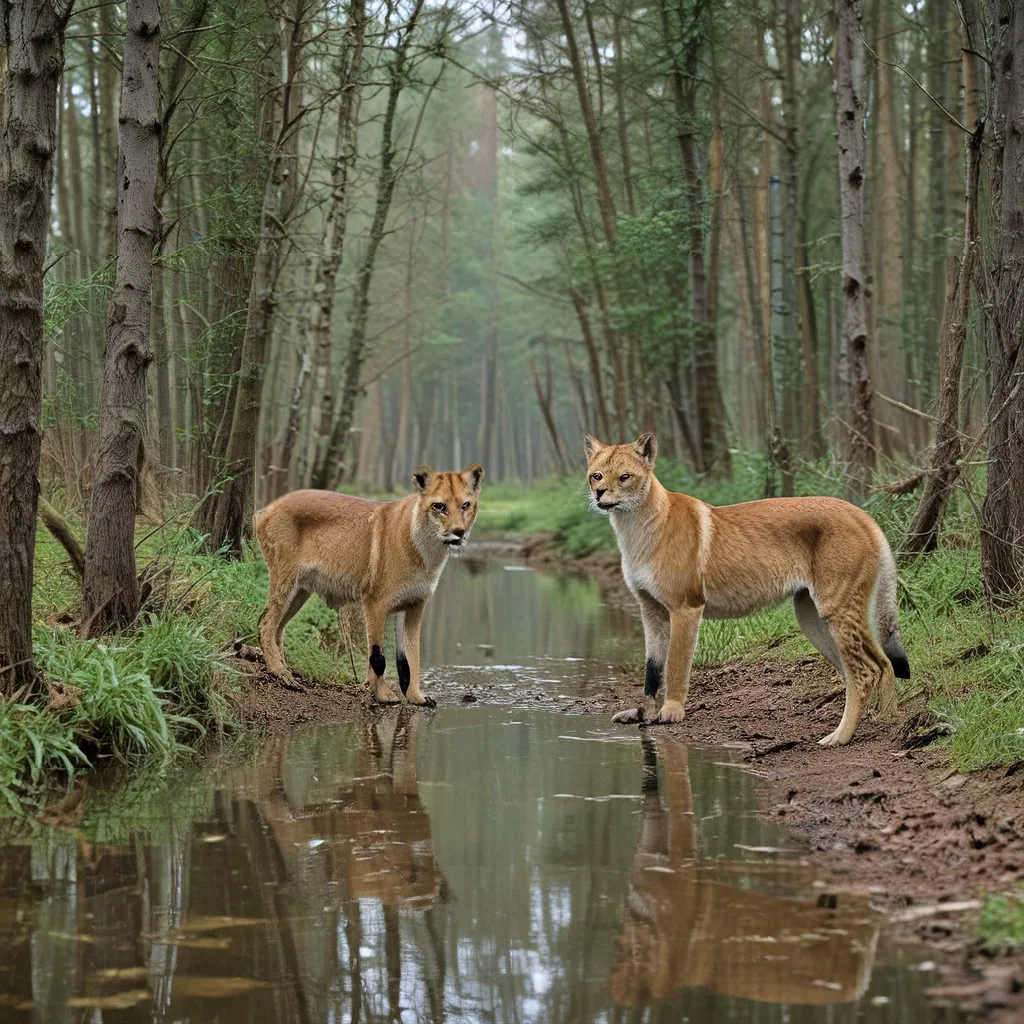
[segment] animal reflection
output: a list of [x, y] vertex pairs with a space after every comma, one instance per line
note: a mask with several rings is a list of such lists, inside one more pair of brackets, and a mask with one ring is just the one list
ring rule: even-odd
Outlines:
[[[338, 785], [331, 785], [327, 765], [317, 767], [316, 795], [302, 796], [287, 792], [283, 782], [289, 742], [283, 737], [266, 746], [256, 780], [262, 819], [266, 822], [285, 868], [281, 901], [275, 915], [281, 921], [297, 912], [317, 918], [331, 906], [327, 931], [343, 930], [348, 962], [317, 966], [327, 955], [320, 929], [293, 928], [289, 945], [294, 951], [294, 975], [321, 974], [325, 983], [312, 985], [319, 991], [348, 990], [343, 1015], [354, 1022], [375, 1016], [376, 985], [365, 986], [364, 948], [383, 945], [384, 986], [391, 1020], [400, 1015], [402, 930], [399, 915], [401, 910], [429, 911], [445, 899], [445, 883], [435, 859], [430, 820], [420, 800], [416, 770], [417, 736], [423, 717], [403, 708], [386, 711], [364, 726], [354, 751], [354, 762], [344, 765]], [[313, 1020], [341, 1009], [325, 1005], [312, 1012], [314, 998], [305, 993], [306, 1019]], [[434, 976], [444, 979], [444, 958], [433, 950], [420, 952], [434, 962]], [[443, 1007], [428, 991], [429, 1019], [440, 1019]]]
[[684, 988], [702, 986], [718, 994], [774, 1003], [815, 1004], [851, 1002], [863, 995], [870, 979], [879, 928], [865, 902], [845, 897], [822, 896], [820, 900], [770, 895], [720, 880], [728, 866], [716, 861], [701, 865], [690, 784], [687, 747], [671, 740], [658, 744], [664, 765], [665, 794], [659, 790], [656, 747], [645, 739], [643, 783], [644, 810], [611, 978], [611, 994], [619, 1004], [636, 1005], [667, 998]]
[[263, 801], [263, 812], [286, 862], [314, 854], [329, 859], [328, 877], [338, 884], [347, 900], [378, 899], [385, 908], [428, 908], [441, 896], [443, 879], [435, 861], [429, 817], [420, 800], [416, 770], [416, 747], [420, 718], [403, 709], [383, 716], [366, 725], [350, 779], [325, 802], [296, 808], [291, 805], [279, 785]]

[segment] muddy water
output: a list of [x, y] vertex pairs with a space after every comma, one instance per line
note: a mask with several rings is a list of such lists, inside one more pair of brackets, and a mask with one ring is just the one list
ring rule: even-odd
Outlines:
[[923, 992], [935, 979], [916, 950], [893, 947], [866, 898], [832, 893], [802, 867], [799, 844], [782, 829], [757, 817], [758, 779], [731, 763], [729, 751], [693, 748], [515, 700], [515, 689], [572, 691], [596, 678], [634, 628], [605, 611], [585, 583], [502, 568], [456, 566], [432, 611], [461, 637], [462, 648], [441, 628], [424, 640], [427, 664], [484, 692], [499, 675], [499, 703], [446, 704], [431, 715], [391, 709], [370, 723], [320, 726], [283, 733], [169, 780], [137, 779], [116, 793], [96, 795], [77, 834], [40, 829], [0, 847], [0, 1021], [499, 1021], [887, 1022], [957, 1020], [950, 1010], [931, 1008]]

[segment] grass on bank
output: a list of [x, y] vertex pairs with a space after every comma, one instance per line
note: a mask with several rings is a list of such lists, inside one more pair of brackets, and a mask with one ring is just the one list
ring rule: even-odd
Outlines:
[[[53, 710], [20, 696], [0, 704], [0, 813], [34, 807], [47, 783], [111, 761], [135, 767], [149, 759], [163, 761], [176, 750], [198, 742], [210, 732], [232, 726], [231, 703], [243, 683], [229, 664], [230, 645], [237, 638], [254, 641], [257, 620], [267, 593], [266, 565], [251, 553], [243, 561], [227, 561], [204, 552], [201, 538], [189, 529], [171, 527], [158, 532], [140, 545], [139, 566], [152, 561], [161, 568], [161, 614], [146, 614], [134, 630], [88, 641], [59, 621], [80, 602], [80, 585], [68, 568], [62, 550], [43, 529], [37, 535], [34, 646], [36, 660], [47, 679], [60, 684], [68, 697]], [[334, 681], [343, 670], [336, 615], [319, 602], [310, 601], [291, 624], [285, 641], [291, 666], [321, 681]]]
[[[139, 564], [155, 561], [169, 582], [159, 615], [146, 616], [133, 631], [87, 642], [57, 622], [62, 613], [77, 606], [80, 590], [57, 544], [41, 529], [37, 541], [35, 656], [49, 679], [74, 687], [79, 699], [56, 713], [21, 699], [0, 704], [0, 809], [33, 803], [45, 782], [111, 759], [138, 766], [146, 758], [158, 760], [230, 723], [231, 699], [243, 684], [228, 663], [229, 646], [237, 637], [253, 641], [267, 586], [265, 565], [251, 551], [243, 561], [228, 562], [204, 553], [201, 538], [188, 528], [168, 526], [141, 542]], [[973, 516], [966, 501], [950, 511], [942, 550], [901, 569], [901, 619], [914, 677], [901, 688], [905, 706], [928, 706], [951, 726], [950, 753], [960, 771], [1024, 761], [1024, 610], [991, 613], [983, 598]], [[551, 533], [556, 549], [569, 558], [615, 549], [609, 521], [588, 511], [583, 479], [543, 481], [531, 488], [512, 483], [486, 486], [476, 536]], [[698, 664], [707, 665], [745, 657], [795, 658], [813, 652], [799, 632], [788, 604], [742, 620], [704, 623], [697, 653]], [[288, 663], [313, 678], [331, 683], [349, 674], [335, 614], [318, 600], [311, 600], [291, 623], [286, 638]], [[735, 458], [733, 480], [713, 485], [695, 480], [676, 464], [659, 462], [659, 477], [669, 486], [721, 505], [762, 494], [764, 471], [758, 459]], [[916, 495], [894, 497], [879, 491], [867, 507], [895, 541], [916, 504]], [[841, 493], [839, 472], [811, 467], [798, 478], [801, 494]]]

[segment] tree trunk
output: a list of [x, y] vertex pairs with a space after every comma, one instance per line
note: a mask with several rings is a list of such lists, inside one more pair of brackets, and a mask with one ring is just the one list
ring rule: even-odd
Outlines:
[[[233, 415], [225, 455], [226, 484], [216, 499], [208, 545], [212, 551], [222, 551], [230, 557], [241, 557], [243, 536], [250, 518], [255, 468], [258, 423], [263, 397], [263, 382], [277, 301], [277, 286], [280, 269], [280, 248], [289, 214], [284, 207], [284, 167], [290, 140], [299, 127], [294, 92], [302, 53], [309, 0], [296, 0], [287, 22], [289, 29], [283, 80], [268, 98], [265, 125], [271, 126], [272, 152], [261, 205], [259, 241], [254, 261]], [[275, 48], [271, 47], [265, 66], [270, 69]]]
[[[893, 41], [893, 22], [888, 1], [878, 4], [878, 39], [877, 92], [873, 102], [874, 138], [872, 153], [871, 241], [873, 250], [872, 300], [877, 334], [872, 354], [880, 375], [875, 385], [886, 394], [902, 393], [901, 381], [904, 376], [904, 252], [903, 214], [906, 207], [902, 188], [904, 159], [899, 100], [896, 89], [895, 47]], [[877, 419], [890, 428], [878, 436], [888, 446], [887, 438], [903, 439], [907, 414], [888, 405]]]
[[99, 415], [99, 441], [90, 508], [83, 587], [82, 628], [87, 637], [130, 625], [139, 613], [140, 593], [136, 568], [134, 532], [146, 429], [146, 375], [150, 356], [151, 292], [156, 221], [154, 211], [160, 140], [158, 114], [159, 90], [160, 18], [159, 0], [128, 0], [119, 121], [119, 149], [117, 161], [117, 262], [113, 295], [108, 309], [104, 374]]
[[695, 428], [699, 471], [727, 475], [730, 467], [730, 457], [726, 435], [725, 413], [718, 376], [717, 331], [712, 319], [705, 259], [705, 234], [703, 224], [704, 189], [697, 156], [696, 93], [699, 81], [697, 71], [700, 36], [698, 24], [704, 9], [703, 1], [697, 4], [691, 15], [693, 23], [687, 36], [686, 51], [681, 64], [675, 47], [666, 0], [662, 0], [661, 13], [664, 42], [670, 58], [669, 80], [676, 120], [676, 134], [689, 217], [689, 263], [694, 343], [694, 371], [696, 391]]
[[995, 139], [990, 156], [990, 186], [994, 210], [994, 250], [988, 265], [988, 287], [985, 306], [986, 345], [990, 376], [988, 407], [988, 484], [982, 510], [981, 547], [983, 577], [989, 598], [998, 602], [1018, 593], [1024, 581], [1024, 229], [1024, 80], [1024, 6], [1011, 0], [991, 0], [992, 24], [995, 28], [989, 117]]
[[362, 392], [361, 373], [366, 356], [366, 341], [371, 287], [378, 250], [383, 237], [397, 178], [395, 163], [396, 149], [393, 137], [398, 101], [408, 81], [408, 60], [410, 48], [424, 0], [416, 0], [415, 6], [396, 44], [394, 57], [387, 70], [389, 83], [387, 101], [382, 124], [382, 135], [374, 214], [357, 278], [351, 318], [351, 326], [344, 366], [344, 380], [338, 414], [334, 422], [328, 447], [315, 486], [336, 486], [344, 476], [350, 431], [354, 422], [357, 403]]
[[0, 5], [0, 45], [5, 55], [0, 67], [0, 244], [0, 695], [37, 685], [32, 648], [33, 565], [37, 509], [44, 349], [43, 280], [53, 180], [53, 161], [57, 135], [57, 92], [63, 65], [64, 32], [71, 4], [63, 5], [47, 0], [27, 0]]
[[869, 368], [869, 340], [867, 327], [864, 271], [864, 165], [862, 77], [863, 59], [858, 0], [835, 0], [836, 35], [835, 54], [837, 133], [844, 311], [844, 325], [851, 385], [849, 457], [851, 468], [849, 491], [851, 500], [862, 502], [867, 494], [875, 459], [875, 448], [873, 440], [872, 389]]
[[983, 122], [968, 144], [968, 163], [963, 246], [955, 276], [951, 276], [946, 302], [940, 353], [940, 388], [938, 402], [935, 444], [930, 469], [919, 506], [901, 541], [901, 550], [910, 554], [918, 554], [934, 550], [937, 544], [945, 507], [961, 472], [962, 445], [960, 427], [960, 397], [963, 360], [971, 305], [970, 292], [978, 256], [978, 202]]
[[588, 142], [596, 181], [598, 205], [605, 239], [609, 246], [615, 246], [617, 235], [616, 215], [599, 128], [594, 113], [584, 67], [579, 51], [567, 0], [556, 0], [566, 41], [569, 59]]
[[332, 367], [333, 317], [338, 275], [342, 265], [349, 207], [349, 176], [357, 154], [358, 120], [362, 88], [362, 69], [365, 34], [367, 22], [365, 0], [351, 0], [348, 13], [347, 39], [341, 61], [340, 97], [336, 133], [336, 145], [331, 184], [331, 198], [324, 227], [323, 250], [315, 282], [311, 327], [317, 370], [315, 385], [320, 396], [319, 429], [312, 459], [311, 487], [326, 488], [330, 444], [335, 402], [334, 376]]
[[538, 403], [548, 434], [557, 472], [564, 477], [568, 469], [552, 406], [553, 398], [553, 382], [550, 355], [545, 350], [545, 378], [543, 384], [534, 357], [529, 355], [527, 361], [533, 382]]

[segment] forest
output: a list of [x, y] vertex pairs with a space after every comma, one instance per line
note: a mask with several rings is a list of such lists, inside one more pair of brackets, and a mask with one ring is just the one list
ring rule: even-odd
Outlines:
[[[582, 434], [614, 442], [657, 431], [666, 481], [713, 502], [805, 493], [841, 494], [876, 513], [908, 573], [903, 602], [921, 615], [921, 646], [956, 619], [960, 648], [982, 651], [971, 672], [992, 686], [1017, 681], [973, 766], [1022, 759], [1024, 532], [1024, 11], [1011, 0], [519, 0], [513, 3], [388, 0], [130, 0], [126, 3], [28, 0], [2, 5], [0, 104], [0, 692], [4, 693], [0, 790], [14, 803], [51, 771], [74, 771], [107, 742], [131, 758], [228, 716], [222, 657], [230, 642], [253, 639], [265, 573], [252, 563], [251, 512], [293, 488], [316, 487], [387, 496], [407, 492], [417, 462], [450, 469], [478, 459], [487, 470], [480, 531], [547, 532], [569, 557], [610, 545], [610, 531], [584, 511]], [[991, 697], [929, 661], [915, 690], [957, 734], [956, 708]], [[313, 607], [304, 618], [305, 670], [331, 676], [330, 633]]]

